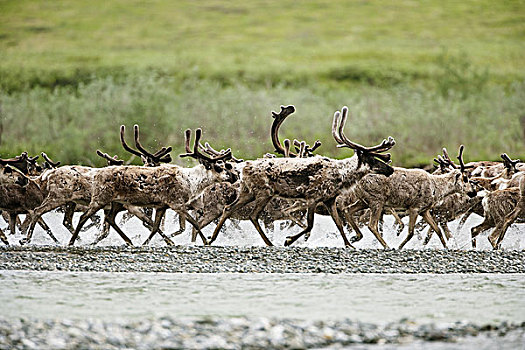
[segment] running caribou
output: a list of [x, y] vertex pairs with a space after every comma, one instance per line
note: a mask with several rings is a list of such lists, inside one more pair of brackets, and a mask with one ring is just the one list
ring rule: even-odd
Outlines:
[[[56, 208], [63, 206], [67, 206], [65, 218], [69, 218], [69, 226], [73, 215], [79, 205], [84, 210], [91, 200], [91, 189], [94, 175], [101, 169], [82, 166], [62, 166], [45, 172], [40, 176], [30, 181], [34, 181], [42, 191], [44, 198], [41, 204], [32, 210], [28, 212], [29, 221], [26, 238], [21, 241], [21, 244], [30, 243], [36, 222], [44, 214]], [[132, 153], [136, 155], [140, 155], [144, 162], [149, 162], [149, 164], [158, 164], [165, 160], [169, 160], [170, 147], [164, 147], [154, 154], [148, 153], [140, 143], [139, 136], [139, 128], [135, 125], [135, 143], [137, 147], [141, 152], [131, 149], [126, 143], [124, 139], [124, 128], [122, 125], [121, 130], [121, 141], [124, 148]], [[147, 222], [148, 218], [142, 213], [131, 206], [115, 204], [105, 208], [105, 222], [115, 229], [117, 232], [128, 245], [132, 245], [131, 241], [117, 225], [115, 222], [115, 217], [117, 213], [125, 208], [143, 220]], [[79, 230], [71, 230], [73, 237], [77, 231]], [[99, 151], [98, 154], [104, 157], [103, 153]], [[166, 237], [167, 241], [172, 242]], [[67, 225], [65, 220], [64, 224]]]
[[[227, 182], [221, 182], [209, 187], [188, 203], [188, 209], [193, 210], [200, 227], [202, 228], [220, 217], [225, 207], [235, 201], [240, 191], [240, 182], [231, 183]], [[273, 245], [258, 223], [258, 218], [262, 219], [266, 227], [278, 220], [289, 220], [294, 224], [304, 227], [300, 220], [305, 212], [297, 211], [290, 213], [286, 210], [298, 201], [275, 197], [271, 199], [259, 214], [255, 201], [232, 213], [231, 220], [250, 220], [267, 246]], [[291, 105], [286, 107], [281, 106], [280, 113], [272, 112], [273, 121], [270, 133], [275, 152], [287, 158], [299, 158], [312, 157], [315, 150], [322, 145], [318, 139], [313, 146], [309, 146], [303, 141], [294, 140], [297, 154], [291, 151], [291, 142], [288, 138], [283, 141], [284, 147], [280, 142], [278, 134], [279, 129], [286, 118], [295, 112], [295, 107]], [[216, 151], [206, 143], [202, 150], [212, 155], [219, 155], [223, 152]], [[242, 174], [242, 170], [247, 163], [238, 161], [234, 165], [237, 172]], [[275, 158], [275, 155], [266, 154], [267, 157]], [[191, 241], [195, 240], [194, 234]]]
[[499, 248], [507, 230], [510, 225], [515, 222], [525, 223], [525, 177], [522, 177], [518, 187], [513, 187], [500, 190], [496, 190], [487, 194], [482, 202], [484, 211], [484, 221], [479, 225], [471, 229], [472, 248], [476, 247], [476, 237], [482, 232], [491, 228], [494, 228], [493, 232], [489, 235], [488, 239], [494, 249]]
[[[216, 239], [226, 219], [230, 217], [233, 213], [250, 203], [254, 204], [254, 210], [252, 214], [254, 224], [261, 235], [265, 235], [256, 220], [270, 200], [274, 198], [297, 199], [305, 201], [307, 209], [307, 227], [297, 235], [287, 237], [285, 245], [290, 245], [301, 236], [310, 232], [313, 227], [315, 210], [318, 204], [322, 203], [326, 205], [337, 226], [346, 246], [351, 246], [344, 233], [343, 226], [336, 207], [336, 198], [344, 190], [351, 187], [362, 177], [371, 172], [391, 175], [394, 169], [383, 161], [389, 160], [390, 154], [381, 154], [396, 145], [394, 139], [390, 137], [378, 145], [371, 147], [366, 147], [351, 141], [340, 131], [340, 146], [352, 148], [356, 152], [352, 157], [341, 160], [336, 160], [318, 156], [303, 158], [275, 158], [247, 161], [242, 170], [240, 182], [241, 189], [238, 196], [234, 202], [226, 206], [210, 240], [210, 244]], [[341, 113], [337, 111], [334, 115], [334, 124], [339, 123]], [[342, 114], [345, 120], [348, 111], [348, 107], [343, 107]]]
[[362, 238], [362, 234], [352, 218], [352, 214], [368, 207], [371, 211], [370, 220], [368, 226], [379, 242], [386, 248], [388, 247], [378, 229], [378, 223], [384, 207], [407, 210], [409, 215], [409, 230], [406, 239], [399, 245], [400, 250], [414, 236], [414, 228], [417, 217], [420, 214], [437, 234], [442, 244], [446, 249], [446, 242], [431, 212], [434, 207], [447, 196], [456, 193], [465, 193], [472, 197], [476, 195], [467, 175], [462, 157], [464, 146], [462, 145], [459, 152], [460, 169], [455, 169], [443, 175], [433, 175], [421, 169], [407, 169], [395, 167], [392, 175], [387, 177], [379, 174], [368, 174], [361, 179], [353, 190], [358, 200], [347, 209], [346, 214], [347, 219], [357, 235], [352, 241], [357, 241]]
[[[185, 207], [185, 202], [208, 186], [219, 181], [231, 181], [231, 174], [223, 163], [231, 157], [231, 151], [219, 157], [212, 158], [200, 153], [198, 146], [202, 133], [201, 129], [197, 129], [195, 133], [195, 141], [193, 151], [182, 155], [200, 160], [203, 163], [191, 168], [185, 168], [175, 165], [167, 164], [156, 167], [126, 166], [112, 166], [95, 170], [92, 176], [90, 191], [90, 202], [87, 210], [80, 218], [78, 225], [68, 245], [73, 245], [80, 230], [88, 218], [99, 210], [114, 202], [142, 207], [165, 208], [170, 208], [179, 214], [184, 216], [198, 231], [205, 243], [206, 241], [196, 221], [190, 216]], [[154, 227], [159, 227], [162, 218], [161, 211], [157, 211], [155, 218]], [[155, 234], [154, 230], [151, 235]]]

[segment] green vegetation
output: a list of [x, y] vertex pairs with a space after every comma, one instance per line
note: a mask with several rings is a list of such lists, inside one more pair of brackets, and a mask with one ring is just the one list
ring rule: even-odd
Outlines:
[[452, 150], [465, 143], [467, 159], [497, 159], [502, 152], [525, 159], [525, 3], [521, 1], [476, 1], [444, 2], [435, 0], [417, 1], [249, 1], [234, 3], [210, 0], [196, 1], [12, 1], [0, 0], [0, 156], [7, 157], [28, 149], [32, 154], [43, 151], [64, 163], [102, 164], [94, 152], [97, 148], [127, 158], [118, 141], [118, 126], [125, 123], [130, 137], [132, 124], [139, 123], [145, 143], [152, 147], [169, 144], [182, 152], [183, 129], [202, 127], [207, 141], [218, 147], [231, 147], [237, 156], [252, 158], [273, 150], [269, 139], [270, 113], [282, 104], [294, 104], [298, 110], [282, 127], [282, 137], [301, 138], [312, 144], [318, 138], [324, 143], [319, 153], [337, 157], [347, 156], [349, 151], [336, 149], [330, 134], [331, 115], [346, 104], [353, 113], [346, 132], [361, 143], [374, 144], [391, 134], [398, 142], [393, 150], [394, 164], [408, 166], [426, 164], [445, 146]]

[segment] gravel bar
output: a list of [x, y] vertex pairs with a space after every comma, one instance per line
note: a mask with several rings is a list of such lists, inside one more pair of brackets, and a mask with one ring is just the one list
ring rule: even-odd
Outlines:
[[341, 248], [269, 247], [236, 247], [232, 246], [218, 247], [181, 246], [167, 247], [66, 247], [46, 246], [0, 247], [0, 270], [94, 271], [101, 272], [162, 272], [187, 273], [343, 273], [525, 273], [525, 251], [487, 251], [443, 250], [381, 250], [371, 249], [357, 250]]
[[[443, 348], [457, 348], [462, 343], [471, 344], [466, 348], [517, 348], [525, 342], [525, 324], [511, 324], [504, 322], [499, 324], [479, 326], [471, 323], [459, 322], [448, 324], [427, 324], [419, 325], [409, 320], [404, 320], [383, 325], [378, 325], [347, 320], [335, 321], [302, 321], [286, 319], [242, 318], [173, 319], [167, 316], [152, 320], [130, 321], [72, 320], [46, 320], [24, 319], [8, 320], [0, 318], [0, 349], [238, 349], [242, 348], [257, 349], [279, 349], [336, 348], [361, 344], [412, 344], [417, 348], [425, 343], [440, 342], [449, 345]], [[474, 346], [473, 338], [482, 347]]]

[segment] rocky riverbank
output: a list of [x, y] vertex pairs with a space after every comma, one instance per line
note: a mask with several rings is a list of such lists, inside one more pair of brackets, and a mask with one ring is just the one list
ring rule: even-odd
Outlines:
[[471, 323], [459, 322], [448, 324], [417, 324], [409, 320], [380, 325], [352, 321], [347, 319], [339, 321], [302, 321], [286, 319], [251, 318], [230, 318], [174, 319], [167, 316], [153, 320], [131, 321], [69, 320], [0, 319], [0, 349], [211, 349], [233, 349], [246, 348], [255, 349], [324, 348], [328, 347], [333, 348], [362, 344], [391, 344], [412, 345], [414, 349], [431, 342], [444, 344], [443, 348], [467, 348], [488, 349], [493, 346], [510, 349], [525, 342], [525, 324], [514, 324], [504, 323], [480, 326]]
[[187, 273], [373, 273], [525, 273], [525, 251], [479, 251], [439, 250], [430, 249], [420, 250], [380, 250], [372, 249], [356, 250], [340, 248], [268, 247], [202, 247], [186, 246], [164, 247], [73, 247], [35, 246], [13, 247], [0, 247], [0, 270], [46, 270], [120, 272], [162, 272]]

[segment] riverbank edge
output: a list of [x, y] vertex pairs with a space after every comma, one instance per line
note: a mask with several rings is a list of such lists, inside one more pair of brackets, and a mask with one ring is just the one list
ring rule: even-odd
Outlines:
[[151, 247], [105, 247], [5, 246], [0, 248], [0, 270], [69, 271], [132, 272], [207, 273], [402, 273], [408, 274], [421, 273], [445, 274], [450, 273], [525, 273], [525, 250], [496, 251], [452, 250], [389, 250], [367, 249], [357, 250], [341, 248], [318, 247], [314, 248], [298, 247], [255, 247], [221, 246], [203, 247], [195, 246]]

